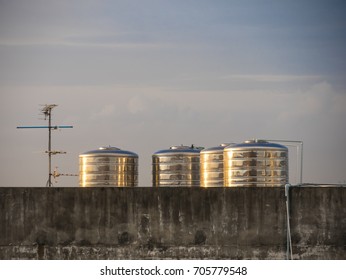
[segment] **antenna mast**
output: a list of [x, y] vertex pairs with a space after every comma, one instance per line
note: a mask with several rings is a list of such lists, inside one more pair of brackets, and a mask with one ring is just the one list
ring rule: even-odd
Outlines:
[[46, 105], [42, 110], [45, 116], [45, 120], [46, 120], [48, 116], [48, 129], [49, 133], [48, 140], [48, 149], [49, 167], [48, 186], [51, 187], [52, 185], [51, 176], [52, 178], [51, 163], [51, 157], [52, 153], [51, 148], [51, 129], [52, 129], [51, 125], [51, 121], [52, 109], [57, 106], [56, 104], [52, 104], [50, 105]]
[[51, 122], [52, 110], [54, 108], [59, 105], [54, 104], [50, 104], [48, 105], [44, 105], [44, 106], [41, 110], [41, 111], [44, 115], [46, 121], [48, 118], [48, 126], [18, 126], [17, 129], [21, 129], [42, 128], [48, 128], [48, 150], [44, 152], [48, 153], [48, 180], [46, 184], [46, 186], [52, 187], [52, 176], [55, 176], [52, 172], [51, 156], [57, 154], [62, 154], [67, 152], [56, 151], [52, 151], [51, 146], [51, 130], [54, 129], [54, 130], [64, 128], [73, 128], [73, 126], [52, 126]]

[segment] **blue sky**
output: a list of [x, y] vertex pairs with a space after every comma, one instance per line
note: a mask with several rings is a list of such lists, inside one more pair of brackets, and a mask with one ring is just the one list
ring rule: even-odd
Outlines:
[[[54, 157], [54, 163], [63, 173], [78, 173], [78, 154], [105, 145], [112, 145], [139, 153], [140, 162], [140, 186], [151, 186], [151, 155], [156, 151], [176, 144], [193, 144], [208, 147], [231, 141], [240, 142], [253, 138], [299, 140], [304, 141], [304, 181], [319, 183], [345, 183], [346, 149], [346, 91], [345, 72], [346, 26], [344, 1], [249, 1], [157, 1], [45, 1], [41, 0], [9, 1], [0, 0], [0, 123], [2, 127], [1, 144], [2, 165], [0, 169], [0, 186], [40, 186], [46, 183], [47, 156], [41, 152], [46, 149], [47, 131], [19, 131], [14, 128], [19, 125], [44, 124], [38, 117], [39, 104], [55, 103], [60, 105], [54, 110], [54, 123], [74, 125], [74, 129], [53, 132], [53, 148], [64, 150], [69, 154]], [[60, 178], [57, 186], [77, 186], [77, 178]]]

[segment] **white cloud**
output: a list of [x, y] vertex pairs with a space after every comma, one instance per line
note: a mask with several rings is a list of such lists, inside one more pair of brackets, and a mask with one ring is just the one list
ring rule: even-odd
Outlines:
[[97, 119], [109, 117], [115, 114], [115, 108], [114, 104], [106, 104], [108, 105], [104, 105], [101, 110], [95, 113], [91, 116], [91, 119]]
[[135, 96], [131, 98], [128, 103], [128, 111], [132, 114], [142, 113], [143, 112], [147, 110], [147, 106], [146, 101], [142, 98], [144, 97], [137, 96]]
[[14, 46], [23, 47], [37, 47], [41, 46], [50, 47], [64, 47], [87, 48], [97, 48], [120, 49], [133, 49], [137, 48], [142, 49], [170, 48], [175, 45], [159, 42], [141, 41], [133, 42], [131, 38], [132, 34], [128, 34], [128, 38], [125, 36], [118, 36], [118, 34], [106, 33], [100, 37], [100, 31], [93, 34], [84, 35], [78, 34], [79, 35], [72, 34], [68, 35], [69, 31], [64, 32], [66, 33], [60, 35], [56, 34], [53, 36], [50, 34], [45, 36], [44, 34], [31, 36], [4, 36], [0, 37], [0, 46], [16, 47]]
[[312, 118], [317, 118], [321, 115], [326, 114], [331, 114], [331, 115], [340, 113], [340, 103], [345, 104], [346, 96], [338, 95], [333, 88], [328, 82], [324, 81], [323, 82], [314, 84], [304, 91], [301, 91], [285, 95], [285, 109], [279, 114], [279, 118], [281, 121], [296, 120], [307, 117]]

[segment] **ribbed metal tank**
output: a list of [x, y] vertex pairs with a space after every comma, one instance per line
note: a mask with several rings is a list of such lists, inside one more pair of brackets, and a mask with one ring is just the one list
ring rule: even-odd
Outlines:
[[256, 186], [260, 187], [265, 186], [269, 187], [284, 186], [288, 181], [288, 148], [282, 145], [261, 140], [254, 139], [256, 140], [250, 140], [240, 144], [232, 144], [224, 149], [224, 186], [228, 187], [249, 186]]
[[156, 187], [174, 186], [178, 187], [199, 187], [200, 183], [200, 153], [201, 149], [182, 145], [180, 146], [173, 146], [168, 149], [157, 151], [152, 157], [153, 186]]
[[231, 143], [224, 143], [220, 145], [215, 147], [203, 149], [200, 153], [200, 183], [201, 187], [224, 187], [224, 162], [223, 158], [224, 148]]
[[106, 186], [115, 187], [132, 187], [138, 185], [138, 154], [120, 149], [115, 147], [102, 147], [97, 150], [89, 151], [79, 155], [79, 185], [82, 187]]

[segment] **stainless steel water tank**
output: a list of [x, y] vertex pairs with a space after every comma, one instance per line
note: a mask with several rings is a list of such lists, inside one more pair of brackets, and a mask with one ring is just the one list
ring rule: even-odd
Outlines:
[[201, 187], [224, 187], [224, 162], [223, 158], [224, 148], [230, 144], [225, 143], [218, 146], [204, 149], [200, 152], [200, 181]]
[[130, 187], [137, 186], [138, 182], [138, 155], [132, 152], [119, 149], [115, 147], [102, 147], [97, 150], [93, 150], [79, 155], [79, 185], [82, 187], [104, 186], [121, 187]]
[[224, 149], [224, 185], [228, 187], [249, 186], [284, 186], [288, 181], [288, 148], [282, 145], [261, 140], [250, 140], [240, 144], [234, 144], [230, 145]]
[[171, 186], [175, 186], [198, 187], [200, 184], [200, 149], [196, 148], [187, 146], [180, 145], [182, 146], [173, 146], [169, 149], [161, 150], [152, 155], [153, 186], [156, 187]]

